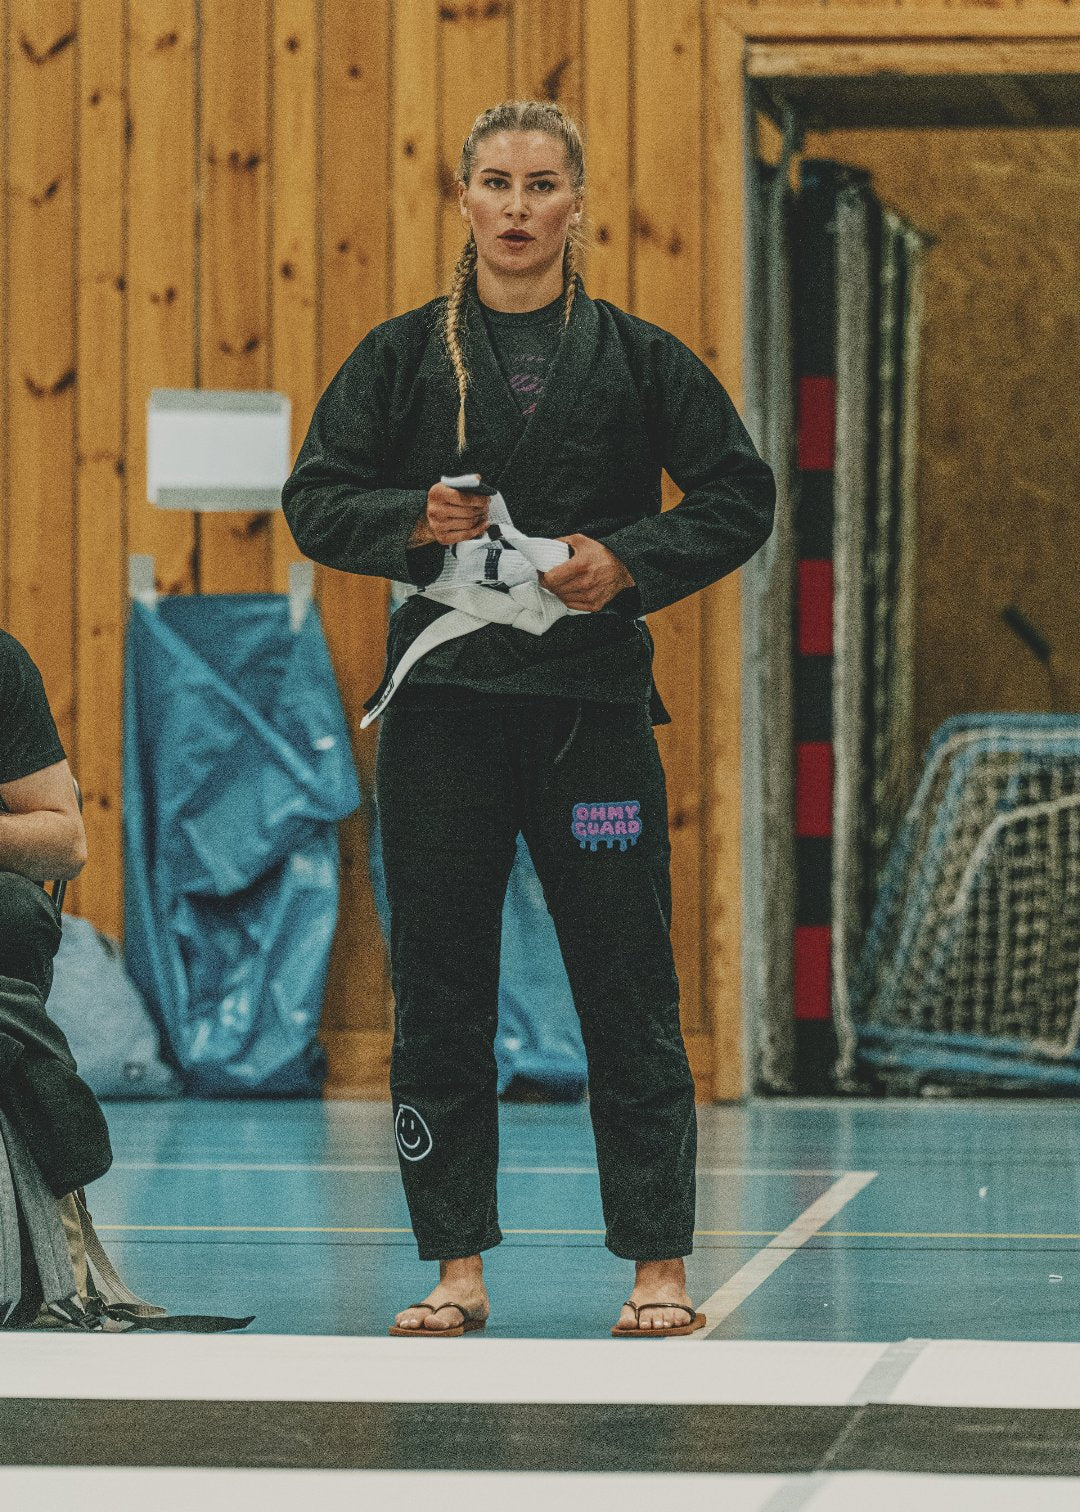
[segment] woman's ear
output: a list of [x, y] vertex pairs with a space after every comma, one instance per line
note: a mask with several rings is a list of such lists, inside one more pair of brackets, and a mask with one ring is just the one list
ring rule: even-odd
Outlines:
[[465, 204], [465, 197], [467, 193], [467, 185], [459, 181], [456, 184], [458, 198], [459, 212], [463, 220], [469, 222], [469, 216], [467, 208]]

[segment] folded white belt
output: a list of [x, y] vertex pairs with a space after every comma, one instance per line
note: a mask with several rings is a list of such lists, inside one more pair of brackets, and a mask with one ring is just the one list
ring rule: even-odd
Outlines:
[[411, 668], [438, 645], [480, 629], [490, 623], [502, 623], [535, 635], [543, 634], [558, 619], [569, 614], [586, 612], [570, 609], [553, 593], [533, 581], [515, 585], [504, 590], [475, 583], [443, 588], [432, 585], [422, 590], [406, 584], [406, 593], [422, 591], [423, 596], [451, 606], [451, 610], [426, 627], [412, 642], [398, 662], [378, 701], [359, 723], [364, 729], [381, 714]]
[[[412, 667], [438, 645], [498, 622], [535, 635], [542, 635], [562, 616], [589, 612], [571, 609], [538, 582], [538, 575], [569, 559], [571, 552], [567, 543], [547, 538], [526, 536], [514, 526], [500, 493], [489, 496], [489, 523], [487, 536], [462, 542], [447, 551], [442, 572], [432, 583], [421, 588], [411, 584], [402, 584], [406, 597], [416, 593], [450, 606], [451, 612], [441, 616], [418, 634], [397, 663], [376, 704], [362, 717], [360, 728], [369, 726], [384, 710]], [[479, 482], [478, 478], [442, 479], [450, 486]]]

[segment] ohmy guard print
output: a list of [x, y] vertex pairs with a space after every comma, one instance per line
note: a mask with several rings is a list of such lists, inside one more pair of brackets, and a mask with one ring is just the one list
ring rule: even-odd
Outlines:
[[626, 851], [628, 846], [636, 844], [642, 832], [641, 807], [639, 800], [613, 803], [580, 802], [573, 804], [571, 830], [581, 847], [596, 851], [601, 843], [606, 845], [610, 851], [617, 843], [621, 851]]
[[429, 1154], [433, 1146], [433, 1139], [426, 1122], [416, 1109], [406, 1104], [400, 1104], [395, 1121], [395, 1135], [397, 1146], [401, 1154], [406, 1160], [419, 1161]]

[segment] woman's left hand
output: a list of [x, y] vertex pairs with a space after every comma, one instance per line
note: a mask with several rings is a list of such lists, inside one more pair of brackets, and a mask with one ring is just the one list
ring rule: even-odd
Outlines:
[[540, 584], [556, 595], [568, 608], [588, 612], [597, 612], [621, 591], [634, 585], [634, 579], [620, 559], [600, 542], [580, 533], [558, 538], [573, 547], [573, 555], [567, 562], [538, 575]]

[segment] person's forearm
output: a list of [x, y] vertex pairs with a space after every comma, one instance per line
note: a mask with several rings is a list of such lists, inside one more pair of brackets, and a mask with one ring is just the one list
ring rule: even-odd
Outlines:
[[81, 871], [86, 859], [86, 841], [82, 821], [62, 813], [50, 811], [36, 811], [23, 814], [0, 813], [0, 870], [12, 871], [38, 882], [73, 878]]

